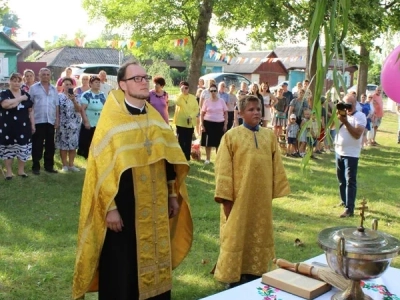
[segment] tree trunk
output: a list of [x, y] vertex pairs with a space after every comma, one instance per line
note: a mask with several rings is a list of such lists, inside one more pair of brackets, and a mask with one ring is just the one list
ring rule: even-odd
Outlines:
[[[314, 103], [314, 98], [315, 86], [316, 82], [314, 77], [316, 73], [317, 69], [317, 51], [319, 47], [319, 36], [318, 36], [313, 47], [307, 46], [306, 68], [305, 73], [305, 78], [309, 80], [310, 84], [309, 89], [311, 90], [313, 97], [312, 103]], [[311, 60], [310, 62], [310, 53], [312, 53]]]
[[368, 49], [365, 44], [361, 44], [360, 47], [360, 61], [358, 73], [357, 93], [358, 101], [360, 98], [360, 96], [366, 92], [367, 83], [368, 77], [369, 57], [370, 53]]
[[195, 36], [192, 42], [192, 56], [190, 62], [188, 77], [188, 81], [190, 86], [189, 91], [191, 94], [195, 94], [197, 89], [198, 80], [201, 75], [201, 68], [206, 47], [207, 36], [210, 22], [212, 16], [213, 4], [213, 0], [204, 0], [200, 7], [200, 12]]

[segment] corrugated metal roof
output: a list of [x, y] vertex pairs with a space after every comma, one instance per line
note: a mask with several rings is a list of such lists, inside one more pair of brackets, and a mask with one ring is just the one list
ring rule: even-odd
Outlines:
[[[306, 69], [307, 53], [307, 46], [278, 46], [274, 51], [278, 57], [283, 59], [288, 57], [289, 59], [282, 61], [287, 69]], [[341, 67], [343, 63], [343, 60], [338, 60], [337, 64]], [[330, 67], [334, 67], [334, 63], [332, 60], [329, 65]], [[321, 48], [324, 53], [324, 47], [321, 47]], [[346, 66], [350, 66], [347, 63]]]
[[[224, 66], [224, 72], [236, 73], [245, 74], [253, 74], [256, 69], [264, 62], [260, 61], [264, 58], [270, 57], [274, 52], [275, 51], [269, 50], [265, 51], [252, 51], [242, 52], [239, 54], [234, 58], [232, 60], [229, 65]], [[244, 63], [235, 63], [238, 61], [242, 59], [243, 58], [248, 58], [248, 62]], [[253, 60], [253, 62], [251, 62], [252, 59], [256, 59], [259, 58], [259, 60]]]
[[[43, 53], [41, 57], [36, 61], [46, 62], [48, 66], [53, 67], [65, 67], [74, 64], [90, 63], [91, 64], [95, 63], [110, 64], [118, 64], [122, 63], [119, 61], [120, 51], [116, 49], [108, 48], [91, 48], [71, 47], [67, 46], [69, 47], [64, 47], [47, 51]], [[122, 61], [123, 62], [132, 57], [130, 56], [125, 56]]]
[[33, 45], [36, 49], [38, 51], [44, 51], [44, 49], [37, 44], [35, 40], [30, 40], [26, 41], [16, 41], [16, 42], [22, 49], [26, 49], [29, 45], [33, 44]]
[[[293, 58], [292, 61], [289, 59], [285, 61], [281, 61], [287, 69], [294, 68], [305, 69], [306, 67], [307, 46], [292, 46], [288, 47], [284, 46], [278, 46], [274, 51], [276, 54], [278, 58]], [[295, 57], [301, 58], [303, 59], [300, 59], [294, 60]]]

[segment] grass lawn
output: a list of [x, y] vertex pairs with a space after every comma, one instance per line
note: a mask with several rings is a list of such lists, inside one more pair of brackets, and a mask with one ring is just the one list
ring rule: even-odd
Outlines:
[[[0, 180], [0, 299], [13, 300], [47, 300], [70, 299], [73, 268], [75, 259], [77, 226], [82, 184], [84, 176], [84, 171], [76, 174], [48, 174], [44, 172], [39, 176], [30, 175], [26, 180], [16, 176], [12, 181]], [[310, 162], [309, 169], [305, 175], [300, 169], [300, 160], [293, 158], [283, 158], [291, 186], [292, 193], [287, 197], [275, 200], [273, 207], [276, 248], [276, 256], [297, 262], [323, 253], [317, 244], [317, 235], [323, 228], [344, 225], [359, 225], [359, 218], [341, 219], [337, 218], [342, 209], [332, 207], [339, 202], [333, 154], [327, 153]], [[182, 264], [174, 272], [173, 300], [195, 300], [223, 290], [224, 286], [214, 280], [209, 273], [218, 256], [219, 246], [219, 206], [213, 201], [214, 183], [214, 171], [213, 164], [205, 166], [200, 162], [191, 162], [191, 170], [187, 181], [194, 224], [194, 240], [191, 252]], [[382, 146], [364, 149], [359, 163], [358, 180], [358, 204], [364, 196], [369, 206], [365, 224], [369, 227], [373, 218], [379, 219], [379, 229], [400, 238], [400, 203], [398, 199], [400, 192], [400, 152], [397, 143], [397, 116], [392, 113], [386, 113], [377, 140]], [[297, 237], [304, 243], [304, 247], [294, 247], [294, 241]], [[84, 169], [86, 161], [78, 159], [76, 164]], [[391, 265], [400, 268], [400, 259], [395, 259]], [[96, 299], [96, 294], [92, 294], [86, 299]], [[61, 168], [60, 161], [57, 157], [57, 169]], [[28, 162], [27, 171], [32, 166]]]

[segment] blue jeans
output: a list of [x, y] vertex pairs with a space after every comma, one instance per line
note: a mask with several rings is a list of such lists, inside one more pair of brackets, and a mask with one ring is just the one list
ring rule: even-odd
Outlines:
[[336, 153], [336, 162], [337, 176], [339, 184], [340, 196], [342, 201], [345, 205], [349, 213], [354, 213], [354, 209], [356, 196], [357, 186], [356, 182], [358, 163], [358, 158], [356, 157], [341, 156]]

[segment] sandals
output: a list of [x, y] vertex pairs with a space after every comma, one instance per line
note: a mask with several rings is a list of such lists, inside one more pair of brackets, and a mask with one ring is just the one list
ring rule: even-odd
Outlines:
[[17, 175], [23, 178], [27, 178], [29, 176], [25, 173], [21, 174], [19, 174]]

